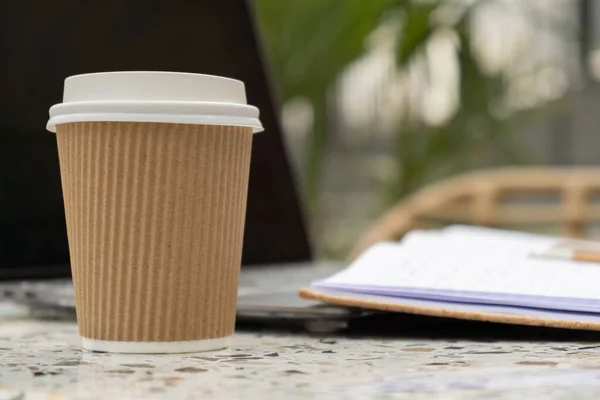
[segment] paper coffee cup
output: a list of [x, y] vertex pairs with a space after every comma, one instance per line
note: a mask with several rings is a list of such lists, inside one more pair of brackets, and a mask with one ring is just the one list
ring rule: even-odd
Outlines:
[[228, 339], [233, 334], [246, 205], [252, 134], [262, 129], [256, 108], [246, 105], [244, 85], [239, 81], [206, 75], [148, 72], [118, 72], [75, 76], [65, 80], [64, 102], [51, 108], [48, 129], [56, 132], [57, 138], [79, 330], [84, 348], [98, 351], [141, 353], [192, 352], [226, 347]]

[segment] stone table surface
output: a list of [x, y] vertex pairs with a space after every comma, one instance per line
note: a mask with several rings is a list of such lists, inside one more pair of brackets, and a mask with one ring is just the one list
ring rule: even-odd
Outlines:
[[[376, 337], [363, 334], [322, 334], [318, 336], [300, 332], [240, 331], [235, 334], [233, 347], [223, 351], [178, 355], [124, 355], [80, 351], [75, 321], [36, 320], [16, 312], [0, 320], [0, 399], [263, 399], [267, 398], [282, 399], [326, 398], [473, 399], [485, 398], [502, 399], [600, 399], [600, 336], [547, 337], [547, 331], [535, 331], [506, 340], [488, 339], [486, 334], [471, 335], [471, 330], [480, 325], [464, 324], [457, 329], [466, 331], [448, 338], [434, 337], [413, 332], [409, 335], [391, 334]], [[430, 323], [429, 329], [442, 329], [450, 333], [453, 328]]]

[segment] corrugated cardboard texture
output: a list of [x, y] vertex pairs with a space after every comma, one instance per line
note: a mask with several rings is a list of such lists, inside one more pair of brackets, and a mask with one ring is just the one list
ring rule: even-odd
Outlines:
[[57, 136], [79, 328], [80, 334], [87, 338], [120, 341], [181, 341], [224, 337], [233, 334], [246, 204], [252, 136], [251, 128], [176, 124], [109, 122], [59, 124]]
[[331, 294], [308, 288], [301, 288], [299, 292], [299, 296], [305, 299], [321, 301], [327, 303], [344, 306], [379, 310], [391, 312], [397, 312], [438, 317], [511, 324], [571, 329], [600, 331], [600, 323], [592, 322], [554, 319], [538, 317], [531, 317], [516, 315], [498, 314], [483, 312], [459, 311], [433, 307], [418, 306], [407, 304], [399, 304], [395, 302], [389, 302], [353, 297], [351, 293], [340, 295]]

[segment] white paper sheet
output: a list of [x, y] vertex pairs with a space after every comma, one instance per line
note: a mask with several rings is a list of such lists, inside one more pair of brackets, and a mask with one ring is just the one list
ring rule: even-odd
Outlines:
[[400, 243], [380, 243], [368, 250], [346, 269], [327, 279], [313, 283], [316, 289], [327, 289], [374, 295], [394, 296], [441, 301], [477, 304], [500, 305], [580, 312], [600, 312], [600, 264], [560, 260], [541, 259], [531, 256], [555, 245], [560, 239], [551, 237], [480, 228], [456, 226], [440, 231], [417, 231], [410, 234]]

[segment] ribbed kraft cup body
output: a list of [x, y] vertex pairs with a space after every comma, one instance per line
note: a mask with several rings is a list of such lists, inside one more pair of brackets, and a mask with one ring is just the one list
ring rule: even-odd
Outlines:
[[101, 340], [156, 342], [210, 339], [230, 336], [234, 330], [237, 289], [242, 248], [252, 137], [252, 128], [243, 127], [131, 122], [80, 122], [58, 125], [57, 136], [79, 331], [82, 337]]

